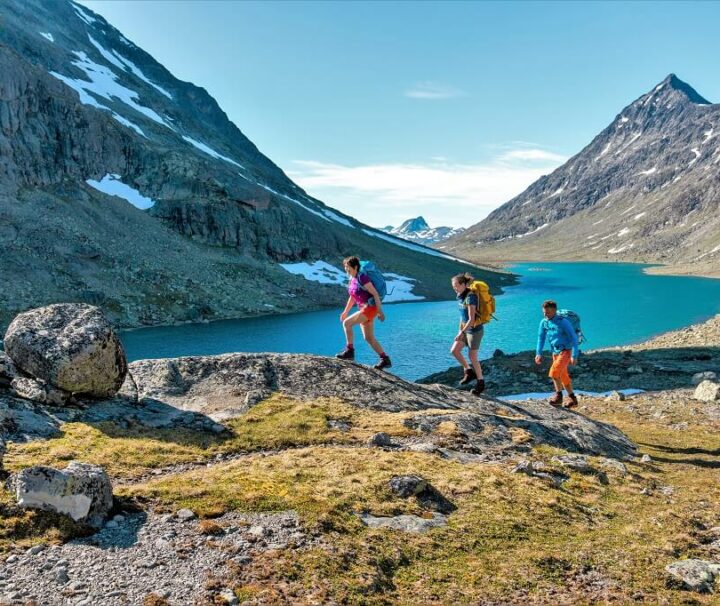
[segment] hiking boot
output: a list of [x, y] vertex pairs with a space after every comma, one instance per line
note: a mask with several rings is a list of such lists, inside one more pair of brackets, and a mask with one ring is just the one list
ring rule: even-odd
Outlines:
[[346, 347], [342, 352], [338, 353], [335, 357], [339, 359], [348, 360], [354, 360], [355, 354], [355, 353], [354, 349], [348, 348]]
[[465, 385], [469, 383], [476, 378], [476, 374], [473, 368], [464, 369], [463, 378], [459, 381], [460, 385]]
[[392, 367], [392, 363], [389, 357], [390, 356], [382, 356], [377, 364], [373, 365], [375, 369], [381, 370]]
[[566, 404], [566, 408], [570, 409], [578, 407], [578, 400], [577, 396], [573, 393], [568, 395], [569, 402]]
[[478, 379], [475, 386], [473, 387], [471, 391], [473, 395], [480, 395], [485, 389], [485, 383], [484, 379]]
[[556, 392], [548, 401], [549, 404], [556, 407], [562, 406], [563, 398], [562, 392]]

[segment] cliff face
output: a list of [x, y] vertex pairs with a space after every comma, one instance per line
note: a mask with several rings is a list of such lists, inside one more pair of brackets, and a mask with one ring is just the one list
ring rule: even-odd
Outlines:
[[444, 249], [475, 259], [556, 259], [618, 260], [672, 263], [718, 260], [720, 253], [720, 216], [717, 211], [720, 197], [720, 148], [717, 143], [720, 132], [720, 105], [711, 104], [673, 74], [629, 105], [585, 148], [550, 175], [542, 177], [521, 194], [460, 235], [445, 243]]
[[[234, 125], [204, 89], [178, 79], [99, 16], [75, 3], [7, 0], [0, 4], [0, 240], [4, 252], [0, 273], [0, 326], [17, 311], [57, 301], [84, 301], [100, 305], [116, 323], [129, 326], [303, 309], [341, 302], [345, 295], [337, 285], [318, 284], [289, 273], [278, 264], [325, 261], [340, 269], [342, 257], [353, 254], [377, 260], [383, 268], [413, 279], [417, 295], [431, 298], [446, 297], [445, 278], [458, 270], [458, 262], [419, 246], [409, 246], [337, 212], [304, 193]], [[504, 275], [485, 274], [496, 287], [512, 280]]]

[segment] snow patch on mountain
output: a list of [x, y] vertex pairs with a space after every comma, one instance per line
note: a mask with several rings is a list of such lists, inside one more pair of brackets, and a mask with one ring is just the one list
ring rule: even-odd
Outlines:
[[42, 36], [48, 40], [49, 41], [54, 43], [54, 38], [52, 34], [48, 32], [39, 32], [41, 36]]
[[307, 280], [318, 282], [324, 284], [331, 284], [342, 285], [347, 282], [348, 278], [346, 273], [324, 261], [320, 260], [311, 264], [306, 262], [294, 263], [280, 263], [279, 265], [292, 274], [304, 276]]
[[205, 144], [190, 137], [185, 135], [181, 136], [185, 141], [189, 143], [199, 150], [208, 155], [214, 158], [223, 160], [239, 167], [240, 168], [244, 168], [243, 166], [230, 158], [221, 154], [220, 154]]
[[89, 80], [75, 79], [51, 70], [50, 74], [63, 82], [78, 92], [81, 103], [103, 109], [110, 109], [98, 102], [92, 95], [92, 93], [108, 100], [117, 99], [154, 121], [172, 130], [175, 129], [153, 110], [138, 103], [138, 93], [124, 86], [117, 81], [117, 75], [107, 67], [93, 62], [83, 51], [72, 51], [78, 59], [71, 63], [85, 73]]
[[143, 210], [151, 208], [156, 203], [151, 199], [144, 196], [137, 190], [122, 182], [120, 175], [114, 174], [107, 174], [99, 181], [89, 179], [85, 182], [95, 189], [109, 195], [120, 197], [137, 208]]
[[95, 18], [84, 9], [80, 6], [71, 1], [71, 6], [76, 12], [79, 18], [83, 21], [88, 25], [92, 25], [94, 23], [98, 20]]

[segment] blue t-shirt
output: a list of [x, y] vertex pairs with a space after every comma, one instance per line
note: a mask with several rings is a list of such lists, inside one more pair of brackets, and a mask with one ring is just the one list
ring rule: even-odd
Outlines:
[[538, 336], [536, 350], [536, 355], [540, 355], [547, 340], [552, 354], [558, 354], [565, 350], [572, 350], [572, 357], [577, 359], [579, 351], [578, 337], [571, 323], [567, 319], [556, 314], [553, 318], [549, 319], [543, 318], [540, 322], [538, 330]]
[[[469, 289], [457, 295], [457, 297], [461, 320], [463, 324], [467, 323], [469, 319], [469, 306], [474, 305], [476, 309], [476, 317], [479, 312], [479, 303], [478, 296], [474, 293], [470, 292]], [[483, 330], [483, 326], [481, 323], [479, 326], [467, 328], [464, 332], [469, 333], [475, 333]]]

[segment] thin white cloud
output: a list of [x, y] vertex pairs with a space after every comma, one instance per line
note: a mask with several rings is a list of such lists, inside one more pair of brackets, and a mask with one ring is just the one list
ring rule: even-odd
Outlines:
[[289, 175], [310, 194], [370, 225], [396, 225], [409, 218], [422, 214], [431, 225], [469, 226], [479, 221], [496, 208], [520, 193], [543, 174], [547, 174], [565, 161], [565, 157], [538, 149], [528, 150], [507, 150], [488, 162], [479, 164], [457, 164], [432, 162], [427, 164], [395, 164], [348, 166], [311, 161], [294, 161], [295, 170], [289, 171]]
[[439, 100], [454, 98], [466, 95], [466, 93], [460, 89], [437, 82], [427, 81], [416, 83], [416, 84], [404, 93], [406, 97], [418, 99]]

